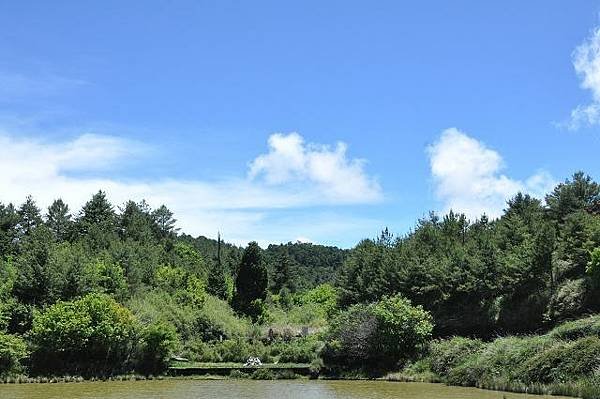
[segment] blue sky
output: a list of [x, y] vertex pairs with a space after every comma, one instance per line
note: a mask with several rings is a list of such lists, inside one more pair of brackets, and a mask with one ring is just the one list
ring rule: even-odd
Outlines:
[[463, 1], [378, 2], [156, 1], [136, 2], [26, 1], [0, 4], [0, 144], [5, 149], [0, 157], [0, 201], [18, 203], [31, 193], [43, 207], [60, 195], [76, 209], [97, 189], [105, 189], [117, 205], [129, 197], [147, 199], [154, 207], [164, 202], [175, 211], [183, 231], [215, 237], [217, 230], [236, 244], [256, 239], [262, 244], [300, 239], [348, 247], [386, 227], [402, 235], [427, 211], [455, 209], [474, 217], [482, 212], [498, 216], [505, 200], [519, 190], [538, 195], [579, 168], [598, 178], [600, 141], [600, 3], [593, 1], [507, 1], [499, 2]]

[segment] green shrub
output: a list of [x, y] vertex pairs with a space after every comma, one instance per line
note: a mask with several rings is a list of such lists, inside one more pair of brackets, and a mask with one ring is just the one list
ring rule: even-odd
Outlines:
[[332, 320], [326, 343], [321, 353], [321, 355], [326, 365], [331, 368], [341, 368], [345, 369], [360, 368], [377, 362], [377, 353], [374, 349], [376, 344], [374, 341], [377, 327], [377, 320], [372, 311], [372, 305], [357, 304], [352, 306], [347, 310], [339, 314]]
[[154, 373], [163, 371], [167, 367], [170, 356], [177, 347], [178, 341], [178, 337], [174, 327], [166, 323], [157, 323], [144, 328], [141, 336], [142, 340], [140, 346], [138, 354], [138, 362], [137, 369], [146, 373]]
[[270, 306], [268, 310], [270, 323], [276, 326], [302, 326], [321, 327], [327, 325], [327, 315], [323, 308], [320, 304], [312, 303], [304, 303], [297, 305], [291, 305], [285, 309], [277, 306]]
[[328, 366], [347, 368], [362, 368], [367, 367], [380, 370], [392, 368], [416, 355], [417, 350], [425, 345], [431, 336], [433, 328], [431, 315], [420, 306], [412, 306], [409, 300], [398, 295], [391, 297], [385, 297], [379, 302], [369, 305], [360, 304], [352, 306], [346, 311], [342, 312], [332, 321], [328, 341], [322, 351], [323, 359]]
[[287, 343], [280, 343], [274, 344], [271, 354], [279, 355], [279, 363], [311, 363], [317, 356], [318, 351], [322, 345], [322, 342], [318, 341], [315, 337], [311, 336], [292, 340]]
[[373, 312], [377, 320], [376, 341], [378, 351], [389, 364], [393, 364], [402, 359], [406, 359], [412, 357], [417, 349], [423, 346], [431, 337], [433, 326], [433, 321], [430, 313], [426, 311], [420, 306], [413, 306], [409, 300], [399, 295], [391, 297], [385, 297], [379, 302], [374, 305]]
[[[513, 390], [519, 386], [532, 387], [542, 384], [563, 384], [590, 378], [596, 370], [600, 368], [600, 338], [593, 336], [583, 338], [573, 341], [562, 341], [555, 338], [558, 333], [554, 331], [545, 336], [499, 338], [489, 343], [463, 338], [456, 338], [432, 343], [427, 359], [433, 371], [449, 383], [455, 385], [494, 387], [506, 386]], [[573, 329], [564, 327], [560, 331], [567, 334]]]
[[192, 361], [199, 362], [208, 362], [215, 363], [222, 362], [222, 359], [219, 354], [213, 343], [208, 343], [203, 341], [199, 338], [193, 338], [187, 341], [183, 345], [182, 356]]
[[199, 313], [199, 323], [202, 327], [202, 338], [207, 341], [213, 340], [228, 339], [246, 336], [249, 332], [250, 324], [247, 319], [237, 317], [235, 313], [227, 302], [211, 295], [206, 295], [205, 301], [203, 306]]
[[234, 340], [225, 340], [221, 342], [215, 344], [215, 349], [219, 355], [222, 362], [239, 362], [244, 363], [251, 356], [255, 356], [260, 355], [251, 349], [253, 349], [249, 343], [242, 339], [236, 339]]
[[548, 314], [552, 320], [567, 320], [581, 315], [584, 309], [586, 295], [589, 289], [588, 284], [588, 280], [585, 278], [579, 278], [577, 279], [564, 281], [561, 285], [557, 287], [556, 291], [552, 297], [550, 302]]
[[302, 304], [316, 304], [326, 317], [331, 317], [337, 309], [337, 304], [339, 296], [337, 289], [330, 284], [325, 283], [305, 292], [299, 296], [299, 302]]
[[117, 303], [113, 298], [103, 294], [90, 294], [74, 302], [58, 302], [35, 316], [32, 330], [30, 335], [33, 346], [33, 364], [38, 371], [81, 373], [102, 373], [122, 370], [128, 368], [136, 341], [137, 323], [130, 311]]
[[179, 303], [174, 296], [165, 291], [157, 290], [140, 293], [133, 297], [127, 304], [128, 307], [143, 325], [150, 325], [156, 323], [169, 323], [173, 325], [183, 340], [187, 340], [194, 335], [196, 324], [196, 314], [193, 308], [184, 304]]
[[485, 359], [474, 354], [468, 357], [462, 362], [458, 364], [453, 368], [449, 370], [446, 380], [450, 385], [472, 386], [476, 386], [483, 380], [484, 376], [490, 372], [490, 365], [486, 363]]
[[22, 362], [28, 355], [26, 344], [23, 339], [17, 336], [0, 332], [0, 376], [9, 374], [22, 372]]

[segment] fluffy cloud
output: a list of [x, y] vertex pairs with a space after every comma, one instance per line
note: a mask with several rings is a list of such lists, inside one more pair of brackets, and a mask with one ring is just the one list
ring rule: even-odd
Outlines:
[[[118, 168], [124, 163], [146, 153], [149, 149], [140, 143], [110, 136], [87, 134], [66, 142], [52, 144], [39, 140], [0, 133], [0, 145], [4, 152], [0, 160], [0, 202], [21, 203], [30, 193], [44, 209], [59, 195], [74, 209], [78, 209], [99, 189], [106, 191], [113, 203], [120, 204], [129, 199], [138, 200], [145, 199], [154, 208], [164, 203], [175, 212], [182, 230], [190, 234], [214, 235], [217, 230], [225, 231], [230, 240], [241, 243], [251, 239], [258, 239], [263, 242], [291, 240], [299, 234], [318, 234], [310, 224], [319, 224], [314, 220], [296, 224], [295, 230], [273, 218], [273, 214], [280, 210], [298, 209], [309, 206], [370, 203], [381, 199], [381, 189], [365, 172], [362, 161], [347, 159], [344, 145], [340, 144], [332, 151], [325, 146], [305, 145], [299, 135], [273, 135], [269, 140], [270, 152], [256, 158], [250, 165], [249, 176], [212, 182], [196, 180], [164, 179], [160, 180], [144, 179], [127, 180], [114, 177]], [[366, 221], [354, 218], [354, 222], [360, 224]], [[327, 223], [334, 225], [335, 219], [329, 219]]]
[[286, 183], [310, 182], [319, 186], [319, 192], [329, 200], [338, 203], [357, 203], [377, 201], [381, 198], [381, 190], [377, 182], [366, 174], [364, 170], [364, 160], [358, 159], [348, 159], [346, 154], [347, 148], [346, 144], [340, 142], [333, 149], [328, 146], [305, 144], [301, 136], [296, 133], [292, 133], [288, 135], [274, 134], [269, 139], [269, 153], [259, 156], [251, 163], [249, 174], [251, 178], [263, 177], [270, 186]]
[[573, 54], [572, 58], [574, 67], [577, 74], [581, 80], [581, 88], [591, 91], [592, 95], [592, 102], [587, 105], [580, 105], [571, 112], [571, 119], [569, 125], [570, 129], [576, 129], [585, 125], [595, 125], [600, 123], [600, 28], [596, 28], [592, 33], [582, 44], [577, 47]]
[[526, 192], [539, 197], [555, 184], [553, 180], [546, 172], [540, 172], [523, 181], [512, 179], [501, 173], [504, 166], [503, 159], [499, 153], [486, 147], [485, 144], [469, 136], [455, 128], [451, 128], [444, 131], [436, 142], [428, 148], [431, 172], [435, 185], [436, 194], [444, 205], [443, 211], [453, 210], [464, 213], [473, 219], [485, 214], [492, 217], [498, 217], [504, 208], [508, 199], [519, 191]]

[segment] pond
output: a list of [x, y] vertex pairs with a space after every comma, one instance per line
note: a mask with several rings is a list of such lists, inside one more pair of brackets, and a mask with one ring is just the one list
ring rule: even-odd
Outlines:
[[314, 381], [304, 380], [272, 381], [237, 380], [190, 380], [168, 379], [159, 381], [93, 382], [46, 384], [12, 384], [0, 385], [0, 398], [5, 399], [190, 399], [213, 399], [234, 398], [267, 399], [387, 399], [395, 398], [412, 399], [502, 399], [545, 398], [537, 396], [482, 390], [473, 388], [449, 387], [441, 384], [409, 383], [374, 381]]

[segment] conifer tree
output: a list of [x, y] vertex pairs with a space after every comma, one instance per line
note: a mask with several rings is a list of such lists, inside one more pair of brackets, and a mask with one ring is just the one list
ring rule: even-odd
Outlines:
[[68, 205], [61, 199], [56, 199], [48, 209], [46, 225], [50, 230], [58, 241], [62, 241], [67, 239], [72, 223], [71, 216]]
[[217, 249], [217, 255], [215, 260], [209, 273], [207, 281], [207, 291], [211, 294], [215, 296], [224, 300], [227, 300], [229, 296], [229, 293], [227, 277], [221, 258], [221, 239], [220, 234], [218, 234]]
[[279, 258], [275, 264], [275, 268], [273, 276], [273, 292], [278, 293], [285, 288], [290, 292], [294, 292], [296, 288], [294, 283], [294, 279], [292, 267], [292, 260], [287, 249], [288, 248], [284, 248]]
[[248, 246], [244, 251], [236, 281], [236, 291], [234, 301], [234, 306], [239, 312], [255, 318], [260, 317], [260, 303], [266, 299], [268, 284], [268, 279], [267, 270], [263, 259], [262, 250], [256, 242], [250, 242]]
[[33, 229], [42, 223], [41, 213], [35, 202], [31, 196], [27, 196], [26, 200], [21, 206], [17, 212], [19, 218], [18, 225], [18, 232], [20, 236], [26, 235], [30, 235]]

